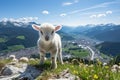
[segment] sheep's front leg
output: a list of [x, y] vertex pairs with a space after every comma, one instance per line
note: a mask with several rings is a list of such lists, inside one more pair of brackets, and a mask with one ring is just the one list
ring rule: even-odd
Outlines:
[[63, 64], [62, 53], [62, 49], [60, 47], [58, 50], [58, 59], [61, 64]]
[[45, 53], [42, 51], [40, 51], [40, 65], [43, 65], [45, 58]]
[[52, 69], [56, 69], [57, 67], [57, 61], [56, 63], [57, 55], [57, 51], [52, 53], [51, 52], [51, 57], [52, 63], [51, 67]]

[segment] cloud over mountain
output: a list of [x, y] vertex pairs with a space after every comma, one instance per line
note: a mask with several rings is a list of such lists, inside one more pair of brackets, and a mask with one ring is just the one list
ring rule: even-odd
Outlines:
[[1, 19], [1, 21], [6, 22], [8, 21], [13, 22], [21, 22], [25, 23], [34, 21], [38, 20], [38, 17], [23, 17], [21, 18], [16, 18], [18, 19], [12, 18], [5, 18]]

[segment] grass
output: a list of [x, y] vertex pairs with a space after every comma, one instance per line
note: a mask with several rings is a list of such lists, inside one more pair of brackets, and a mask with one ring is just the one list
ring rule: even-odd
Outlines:
[[70, 54], [76, 57], [83, 58], [89, 56], [89, 52], [86, 50], [79, 47], [78, 46], [71, 43], [67, 43], [69, 44], [64, 44], [64, 48], [61, 49], [66, 53]]
[[0, 43], [5, 42], [6, 42], [6, 39], [4, 38], [0, 38]]
[[76, 57], [83, 58], [81, 57], [85, 57], [89, 55], [88, 51], [84, 50], [81, 51], [77, 50], [70, 50], [70, 53]]
[[14, 45], [12, 46], [8, 46], [8, 50], [11, 51], [15, 51], [26, 48], [22, 45]]
[[29, 64], [34, 66], [40, 69], [43, 69], [43, 71], [41, 75], [36, 78], [36, 80], [47, 80], [53, 75], [57, 75], [61, 72], [66, 69], [68, 69], [71, 71], [69, 72], [77, 76], [82, 80], [120, 80], [120, 72], [112, 72], [111, 70], [111, 66], [113, 65], [109, 65], [103, 66], [100, 64], [102, 63], [98, 61], [97, 63], [93, 64], [88, 64], [90, 65], [82, 63], [79, 61], [77, 62], [80, 64], [74, 64], [73, 62], [65, 63], [64, 65], [60, 65], [58, 62], [58, 68], [56, 69], [50, 69], [50, 60], [47, 60], [43, 66], [39, 66], [39, 60], [34, 60], [36, 61], [30, 61]]
[[25, 36], [17, 36], [16, 38], [24, 40], [25, 38]]
[[6, 64], [11, 62], [11, 60], [9, 59], [3, 59], [5, 60], [0, 60], [0, 72], [2, 68], [2, 66], [3, 68]]
[[0, 51], [1, 52], [5, 53], [8, 52], [17, 51], [25, 48], [24, 45], [13, 45], [11, 46], [7, 46], [7, 49], [3, 50]]
[[[89, 52], [88, 51], [81, 48], [81, 49], [77, 47], [73, 46], [70, 48], [67, 47], [62, 49], [63, 51], [69, 54], [71, 54], [75, 56], [76, 57], [83, 58], [89, 55]], [[72, 48], [72, 49], [71, 50], [71, 48]]]

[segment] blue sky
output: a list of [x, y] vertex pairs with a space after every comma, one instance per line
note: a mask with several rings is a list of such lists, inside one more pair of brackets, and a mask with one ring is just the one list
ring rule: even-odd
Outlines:
[[34, 21], [40, 23], [48, 22], [54, 24], [59, 24], [71, 26], [85, 25], [88, 24], [101, 24], [111, 23], [120, 24], [120, 0], [0, 0], [0, 20], [14, 20], [21, 21], [19, 20], [30, 21]]

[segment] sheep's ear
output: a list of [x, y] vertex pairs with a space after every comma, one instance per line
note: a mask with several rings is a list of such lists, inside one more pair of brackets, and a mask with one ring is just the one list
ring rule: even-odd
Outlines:
[[55, 31], [58, 31], [63, 27], [59, 25], [60, 26], [56, 26], [55, 29]]
[[40, 30], [40, 26], [34, 24], [33, 23], [32, 28], [38, 31]]

